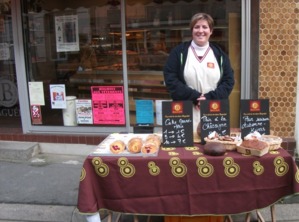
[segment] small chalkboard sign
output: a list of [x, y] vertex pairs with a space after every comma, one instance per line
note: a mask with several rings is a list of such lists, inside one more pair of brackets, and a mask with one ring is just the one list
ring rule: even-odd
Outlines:
[[201, 120], [200, 126], [201, 128], [201, 141], [204, 145], [204, 138], [208, 136], [210, 134], [215, 131], [216, 132], [221, 136], [230, 135], [230, 131], [229, 110], [229, 101], [227, 100], [204, 100], [200, 102]]
[[247, 135], [256, 131], [260, 133], [260, 134], [264, 134], [269, 135], [270, 133], [270, 127], [269, 106], [269, 100], [267, 99], [258, 99], [256, 100], [240, 100], [241, 107], [240, 111], [241, 123], [240, 129], [241, 127], [241, 134], [243, 139], [246, 135]]
[[163, 147], [180, 147], [193, 146], [193, 109], [193, 105], [191, 101], [163, 101], [162, 104], [162, 127]]

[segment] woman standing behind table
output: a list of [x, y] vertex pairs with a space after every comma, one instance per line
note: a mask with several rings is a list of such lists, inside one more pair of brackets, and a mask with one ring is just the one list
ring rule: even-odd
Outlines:
[[164, 79], [169, 92], [173, 100], [190, 100], [194, 103], [193, 110], [193, 127], [194, 141], [199, 142], [200, 140], [197, 131], [197, 127], [200, 122], [200, 100], [228, 99], [234, 85], [234, 74], [227, 54], [216, 44], [209, 42], [210, 36], [212, 35], [214, 24], [213, 18], [209, 15], [205, 13], [197, 13], [192, 18], [190, 22], [190, 27], [192, 34], [192, 41], [182, 43], [175, 47], [170, 53], [164, 68]]

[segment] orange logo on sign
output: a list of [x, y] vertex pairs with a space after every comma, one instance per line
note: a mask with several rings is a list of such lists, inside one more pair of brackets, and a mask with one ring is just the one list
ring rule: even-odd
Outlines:
[[221, 101], [211, 101], [209, 105], [210, 107], [210, 112], [220, 112], [220, 107], [221, 109], [220, 102]]
[[250, 111], [253, 112], [260, 112], [260, 107], [261, 109], [260, 102], [261, 101], [250, 101]]
[[173, 102], [172, 105], [172, 113], [175, 114], [179, 114], [183, 113], [183, 103], [181, 102]]

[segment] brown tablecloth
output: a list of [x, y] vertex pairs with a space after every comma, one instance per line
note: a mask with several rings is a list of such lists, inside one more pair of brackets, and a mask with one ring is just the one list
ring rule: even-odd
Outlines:
[[242, 213], [270, 206], [285, 196], [299, 193], [299, 171], [292, 157], [283, 148], [260, 157], [241, 155], [235, 151], [229, 151], [223, 156], [208, 156], [203, 154], [202, 145], [184, 148], [161, 148], [157, 157], [88, 156], [85, 161], [81, 173], [78, 197], [78, 208], [80, 213], [94, 213], [103, 208], [117, 212], [153, 215], [224, 215]]

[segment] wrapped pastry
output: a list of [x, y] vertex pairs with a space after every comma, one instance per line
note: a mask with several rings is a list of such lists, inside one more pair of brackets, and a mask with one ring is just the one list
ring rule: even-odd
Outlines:
[[138, 137], [133, 137], [135, 138], [131, 138], [128, 142], [127, 148], [129, 152], [134, 153], [140, 153], [141, 151], [141, 150], [143, 143], [142, 139]]
[[146, 141], [143, 145], [141, 149], [141, 152], [147, 154], [151, 154], [156, 153], [159, 149], [160, 144], [158, 147], [157, 144], [155, 142], [151, 141]]
[[161, 139], [159, 135], [155, 134], [152, 134], [148, 135], [145, 141], [146, 142], [152, 143], [156, 144], [157, 147], [160, 147], [161, 143]]
[[117, 140], [113, 142], [110, 145], [110, 151], [114, 154], [118, 154], [124, 151], [126, 146], [125, 147], [125, 143], [124, 142], [120, 140]]

